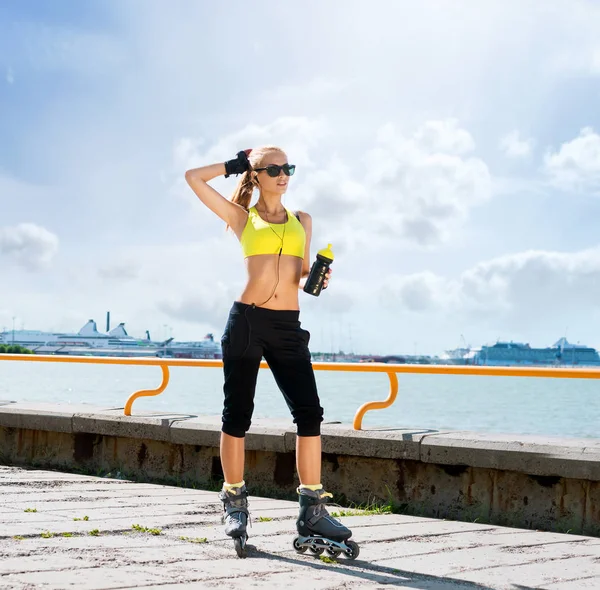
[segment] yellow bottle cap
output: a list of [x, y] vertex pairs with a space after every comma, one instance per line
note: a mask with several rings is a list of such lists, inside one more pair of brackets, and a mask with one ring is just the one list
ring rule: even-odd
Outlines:
[[334, 259], [334, 255], [331, 249], [332, 248], [332, 244], [328, 244], [328, 247], [322, 249], [318, 251], [318, 255], [329, 259], [333, 261]]

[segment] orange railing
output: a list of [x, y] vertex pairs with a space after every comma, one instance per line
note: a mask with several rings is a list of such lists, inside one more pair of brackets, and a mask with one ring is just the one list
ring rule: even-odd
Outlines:
[[[313, 362], [314, 370], [380, 373], [387, 373], [390, 383], [390, 388], [387, 400], [364, 403], [356, 412], [353, 423], [354, 429], [361, 430], [363, 417], [368, 411], [388, 408], [395, 402], [398, 391], [397, 373], [438, 374], [557, 378], [600, 379], [600, 368], [586, 367], [582, 368], [560, 367], [504, 367], [457, 365], [427, 365], [403, 364], [369, 363]], [[162, 371], [162, 381], [158, 388], [134, 392], [127, 400], [124, 409], [124, 414], [129, 416], [134, 401], [140, 397], [153, 396], [163, 393], [169, 382], [170, 376], [169, 367], [209, 367], [218, 368], [223, 366], [222, 360], [143, 357], [114, 357], [8, 354], [0, 354], [0, 360], [13, 361], [77, 363], [150, 366], [159, 366]], [[269, 367], [264, 360], [260, 365], [263, 369]]]

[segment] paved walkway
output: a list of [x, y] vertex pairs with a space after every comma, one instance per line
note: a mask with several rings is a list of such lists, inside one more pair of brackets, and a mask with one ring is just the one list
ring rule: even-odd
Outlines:
[[253, 520], [249, 543], [256, 546], [247, 559], [238, 559], [231, 541], [224, 538], [220, 521], [220, 505], [216, 493], [47, 471], [0, 466], [0, 588], [29, 589], [40, 588], [90, 590], [128, 588], [165, 590], [184, 588], [228, 588], [369, 589], [393, 587], [420, 590], [497, 589], [543, 589], [554, 590], [600, 588], [600, 539], [397, 515], [348, 516], [342, 519], [354, 532], [353, 538], [360, 544], [361, 555], [353, 562], [341, 557], [331, 562], [307, 554], [297, 555], [292, 547], [297, 509], [295, 502], [250, 497]]

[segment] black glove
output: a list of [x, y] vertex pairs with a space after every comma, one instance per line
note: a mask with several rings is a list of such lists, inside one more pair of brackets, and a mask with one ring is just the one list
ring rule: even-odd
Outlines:
[[235, 158], [224, 163], [225, 167], [225, 178], [227, 178], [233, 174], [242, 174], [250, 169], [250, 164], [247, 155], [245, 151], [241, 151], [237, 153], [236, 158]]

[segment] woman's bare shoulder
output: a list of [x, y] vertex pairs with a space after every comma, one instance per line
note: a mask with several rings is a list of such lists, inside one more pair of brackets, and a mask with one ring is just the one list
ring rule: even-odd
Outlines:
[[295, 212], [303, 226], [311, 226], [312, 224], [312, 218], [310, 214], [304, 211], [299, 210]]

